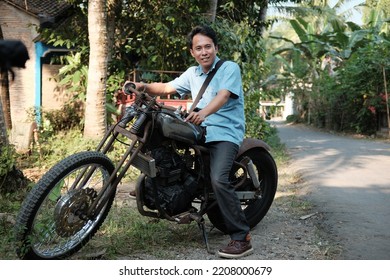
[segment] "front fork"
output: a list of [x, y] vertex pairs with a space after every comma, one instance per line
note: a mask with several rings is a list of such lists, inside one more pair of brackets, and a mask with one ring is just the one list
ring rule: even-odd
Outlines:
[[[129, 146], [119, 162], [115, 167], [113, 172], [94, 201], [90, 206], [87, 212], [86, 216], [93, 219], [96, 214], [99, 213], [113, 193], [131, 165], [142, 165], [148, 168], [147, 170], [151, 176], [155, 176], [156, 169], [155, 171], [154, 161], [152, 161], [148, 158], [144, 159], [145, 156], [141, 157], [141, 150], [148, 136], [148, 132], [151, 124], [149, 121], [145, 128], [145, 132], [142, 138], [135, 135], [118, 125], [113, 125], [109, 130], [97, 148], [96, 150], [105, 154], [109, 152], [115, 142], [118, 135], [121, 134], [132, 140]], [[90, 169], [83, 179], [83, 181], [88, 181], [95, 169]]]

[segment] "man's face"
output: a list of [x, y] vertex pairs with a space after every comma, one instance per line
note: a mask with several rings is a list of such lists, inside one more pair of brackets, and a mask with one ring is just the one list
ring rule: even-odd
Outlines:
[[214, 60], [215, 60], [218, 49], [218, 47], [214, 45], [213, 41], [210, 37], [200, 34], [196, 34], [193, 38], [193, 40], [192, 49], [190, 50], [191, 54], [195, 59], [201, 66], [203, 70], [203, 72], [207, 73], [210, 69], [213, 64]]

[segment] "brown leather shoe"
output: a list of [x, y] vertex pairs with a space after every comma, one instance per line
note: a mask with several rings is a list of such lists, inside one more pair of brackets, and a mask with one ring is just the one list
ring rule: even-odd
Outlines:
[[224, 248], [223, 248], [218, 251], [218, 255], [223, 258], [240, 258], [249, 255], [253, 253], [253, 249], [250, 240], [246, 241], [243, 241], [231, 240], [228, 245]]

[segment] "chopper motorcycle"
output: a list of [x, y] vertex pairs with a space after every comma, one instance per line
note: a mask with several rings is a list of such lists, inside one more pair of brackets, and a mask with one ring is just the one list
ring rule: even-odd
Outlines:
[[[122, 119], [110, 127], [95, 151], [85, 151], [74, 154], [65, 158], [52, 167], [37, 183], [24, 200], [16, 220], [15, 228], [16, 250], [18, 257], [22, 259], [64, 259], [79, 251], [97, 232], [107, 216], [115, 198], [117, 187], [131, 166], [139, 170], [140, 174], [135, 184], [137, 209], [141, 215], [160, 219], [166, 219], [175, 223], [184, 224], [195, 222], [199, 225], [207, 250], [211, 253], [205, 227], [205, 214], [214, 227], [226, 234], [226, 229], [218, 204], [213, 194], [209, 176], [208, 149], [203, 145], [204, 133], [203, 128], [184, 121], [186, 112], [178, 108], [164, 105], [146, 93], [137, 91], [133, 83], [124, 85], [124, 92], [136, 98], [133, 104], [127, 108]], [[267, 213], [274, 199], [278, 179], [277, 168], [268, 146], [263, 140], [246, 138], [241, 145], [230, 174], [231, 181], [234, 185], [244, 212], [251, 228], [255, 227]], [[120, 160], [114, 162], [108, 155], [113, 146], [119, 144], [127, 144], [126, 150]]]

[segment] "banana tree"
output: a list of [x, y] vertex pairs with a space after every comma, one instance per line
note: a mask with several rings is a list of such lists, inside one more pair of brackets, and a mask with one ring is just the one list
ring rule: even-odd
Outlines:
[[[301, 118], [307, 118], [310, 123], [310, 105], [311, 101], [310, 94], [313, 82], [319, 75], [322, 57], [331, 50], [331, 46], [327, 36], [319, 36], [314, 24], [311, 23], [303, 18], [289, 20], [289, 22], [297, 38], [295, 40], [281, 36], [269, 36], [274, 39], [286, 42], [286, 46], [277, 49], [273, 54], [281, 63], [284, 78], [289, 76], [290, 84], [290, 89], [287, 91], [293, 91], [296, 104], [298, 104], [298, 109]], [[283, 80], [285, 85], [286, 79]]]
[[[342, 65], [342, 62], [349, 58], [351, 54], [366, 42], [367, 32], [355, 23], [346, 21], [348, 13], [344, 11], [344, 15], [340, 15], [336, 8], [342, 5], [345, 1], [338, 1], [335, 7], [331, 7], [326, 4], [315, 8], [299, 6], [301, 14], [306, 14], [306, 16], [297, 17], [288, 21], [295, 35], [288, 37], [271, 35], [270, 38], [285, 42], [285, 45], [277, 49], [273, 54], [280, 61], [283, 71], [285, 71], [284, 77], [289, 76], [295, 92], [298, 84], [304, 84], [301, 80], [305, 80], [307, 87], [301, 90], [305, 93], [301, 96], [295, 96], [296, 102], [308, 104], [309, 120], [310, 122], [310, 114], [311, 94], [306, 94], [311, 91], [317, 91], [315, 81], [323, 74], [322, 63], [325, 55], [331, 56], [333, 61], [332, 65], [335, 67]], [[297, 76], [297, 70], [304, 74], [304, 77]], [[313, 12], [307, 15], [307, 11]], [[300, 98], [307, 100], [296, 100]], [[288, 63], [291, 66], [287, 67]]]

